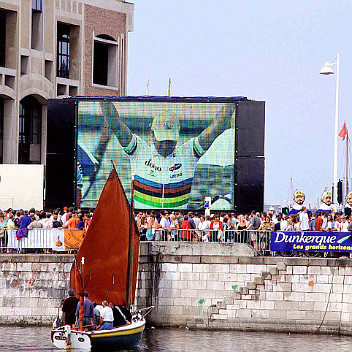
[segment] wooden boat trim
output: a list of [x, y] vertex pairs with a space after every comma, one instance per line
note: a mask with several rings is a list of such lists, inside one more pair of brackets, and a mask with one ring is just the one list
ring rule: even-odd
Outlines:
[[144, 326], [143, 326], [128, 330], [121, 330], [114, 332], [109, 331], [109, 332], [96, 333], [92, 333], [91, 336], [92, 339], [96, 338], [107, 337], [111, 337], [123, 335], [130, 335], [138, 333], [143, 331], [144, 330]]

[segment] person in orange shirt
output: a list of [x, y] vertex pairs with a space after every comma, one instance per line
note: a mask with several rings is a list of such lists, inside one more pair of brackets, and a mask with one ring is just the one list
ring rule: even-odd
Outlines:
[[77, 228], [77, 226], [80, 220], [78, 216], [77, 212], [73, 212], [72, 216], [65, 225], [62, 226], [61, 229], [68, 228], [70, 229]]
[[315, 225], [316, 231], [322, 231], [322, 227], [323, 223], [322, 213], [320, 212], [318, 212], [318, 216], [315, 221]]

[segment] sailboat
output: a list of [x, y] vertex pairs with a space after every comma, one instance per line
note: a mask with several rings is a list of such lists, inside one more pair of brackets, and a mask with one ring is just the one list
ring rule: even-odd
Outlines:
[[[133, 203], [130, 207], [115, 168], [113, 167], [99, 200], [91, 223], [80, 248], [76, 256], [70, 272], [70, 287], [80, 296], [80, 321], [83, 322], [84, 291], [89, 291], [89, 298], [99, 304], [104, 300], [129, 308], [134, 300], [137, 275], [139, 244], [138, 230], [133, 217]], [[80, 328], [72, 329], [68, 326], [53, 328], [51, 332], [51, 340], [58, 349], [81, 349], [104, 350], [131, 349], [137, 346], [141, 340], [145, 325], [145, 320], [143, 314], [139, 313], [133, 316], [130, 324], [108, 330], [83, 331], [82, 322]]]

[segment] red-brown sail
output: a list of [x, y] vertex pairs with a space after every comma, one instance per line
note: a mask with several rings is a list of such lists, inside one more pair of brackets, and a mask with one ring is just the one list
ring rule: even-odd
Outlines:
[[[129, 219], [129, 204], [118, 176], [114, 167], [106, 183], [94, 213], [92, 221], [86, 234], [77, 256], [77, 265], [80, 266], [81, 258], [85, 258], [82, 272], [81, 272], [83, 288], [88, 291], [90, 299], [100, 304], [104, 299], [119, 305], [126, 305], [126, 293], [127, 289], [128, 257], [129, 231], [130, 226]], [[132, 251], [133, 253], [131, 273], [132, 292], [131, 301], [127, 303], [133, 303], [134, 298], [137, 274], [139, 247], [139, 239], [137, 227], [133, 219], [131, 231], [132, 231]], [[77, 280], [74, 280], [75, 275], [71, 272], [75, 270], [74, 263], [71, 270], [70, 283], [71, 288], [79, 289], [79, 285], [76, 287]]]

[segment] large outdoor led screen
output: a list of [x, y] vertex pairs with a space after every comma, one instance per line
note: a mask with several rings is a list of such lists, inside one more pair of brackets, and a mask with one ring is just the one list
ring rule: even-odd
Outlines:
[[212, 197], [212, 210], [234, 210], [234, 184], [235, 126], [236, 102], [197, 102], [88, 100], [79, 100], [78, 105], [77, 138], [77, 196], [81, 198], [80, 206], [86, 208], [95, 208], [98, 200], [108, 176], [114, 163], [128, 198], [130, 197], [132, 173], [134, 176], [134, 209], [183, 209], [196, 210], [204, 207], [204, 197]]

